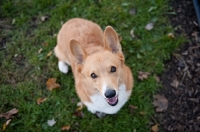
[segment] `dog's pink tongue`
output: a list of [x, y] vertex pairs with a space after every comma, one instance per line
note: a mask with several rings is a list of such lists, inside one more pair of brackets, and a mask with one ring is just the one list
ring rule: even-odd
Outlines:
[[107, 99], [108, 103], [113, 104], [115, 104], [117, 101], [118, 97], [117, 96], [112, 98]]

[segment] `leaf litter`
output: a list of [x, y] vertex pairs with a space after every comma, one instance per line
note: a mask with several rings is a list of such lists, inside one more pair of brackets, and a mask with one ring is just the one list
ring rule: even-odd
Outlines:
[[55, 125], [56, 122], [54, 118], [52, 119], [47, 121], [48, 125], [51, 126]]
[[39, 105], [48, 99], [46, 98], [41, 98], [41, 97], [37, 99], [37, 104]]
[[49, 78], [47, 82], [46, 83], [47, 89], [51, 91], [54, 89], [60, 88], [60, 85], [56, 83], [56, 78]]
[[4, 117], [5, 118], [7, 119], [14, 118], [13, 114], [14, 115], [18, 113], [18, 109], [14, 108], [13, 109], [5, 113], [0, 114], [0, 118]]
[[139, 71], [138, 74], [138, 78], [141, 80], [147, 79], [148, 77], [151, 73], [147, 72]]
[[151, 129], [153, 132], [158, 132], [159, 131], [158, 124], [156, 124], [152, 126]]
[[64, 130], [68, 131], [70, 129], [70, 125], [66, 125], [68, 126], [64, 126], [60, 129], [63, 130], [64, 132]]
[[8, 119], [4, 125], [3, 123], [3, 127], [2, 131], [5, 131], [7, 126], [10, 124], [11, 120], [10, 118], [9, 121]]
[[154, 27], [154, 23], [150, 22], [151, 23], [148, 23], [145, 27], [146, 30], [152, 30]]
[[154, 100], [155, 99], [153, 103], [153, 104], [156, 108], [156, 112], [162, 112], [168, 108], [168, 101], [165, 97], [164, 95], [158, 95], [158, 94], [154, 96]]

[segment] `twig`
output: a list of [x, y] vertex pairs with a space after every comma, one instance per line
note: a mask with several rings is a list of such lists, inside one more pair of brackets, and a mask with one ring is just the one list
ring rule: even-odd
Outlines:
[[188, 67], [186, 63], [182, 57], [181, 55], [173, 53], [175, 54], [173, 54], [178, 60], [183, 62], [185, 66], [184, 71], [186, 71], [188, 76], [189, 76], [190, 80], [192, 78], [190, 73], [188, 69]]
[[158, 124], [158, 122], [153, 116], [149, 115], [154, 122], [160, 126], [161, 126], [159, 122]]
[[184, 81], [186, 73], [185, 71], [181, 81], [180, 85], [182, 85], [183, 79]]

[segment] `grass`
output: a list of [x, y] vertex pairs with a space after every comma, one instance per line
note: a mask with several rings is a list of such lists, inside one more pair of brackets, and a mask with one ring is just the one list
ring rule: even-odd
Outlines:
[[[51, 1], [45, 0], [2, 0], [0, 7], [0, 29], [1, 27], [0, 38], [6, 38], [6, 43], [1, 42], [0, 59], [0, 113], [4, 113], [13, 108], [17, 108], [19, 112], [7, 127], [6, 132], [41, 132], [54, 132], [61, 131], [61, 127], [67, 125], [71, 126], [70, 131], [87, 132], [108, 132], [112, 131], [117, 132], [131, 132], [135, 131], [140, 132], [145, 132], [150, 131], [150, 127], [149, 122], [154, 110], [152, 103], [153, 95], [161, 85], [155, 81], [155, 76], [162, 73], [164, 69], [164, 61], [170, 58], [170, 54], [184, 41], [180, 38], [169, 38], [166, 34], [174, 32], [168, 21], [166, 15], [169, 8], [166, 0], [120, 0], [116, 1], [100, 0], [82, 0], [78, 1], [70, 0], [55, 0]], [[47, 58], [47, 54], [52, 51], [56, 43], [56, 35], [61, 27], [61, 23], [75, 17], [79, 17], [91, 20], [99, 24], [104, 30], [107, 25], [112, 25], [122, 37], [122, 45], [126, 60], [127, 65], [131, 67], [135, 80], [135, 85], [132, 96], [118, 114], [106, 116], [105, 118], [100, 119], [88, 112], [86, 108], [83, 108], [84, 118], [80, 118], [73, 115], [76, 108], [76, 104], [79, 100], [74, 89], [74, 80], [71, 72], [66, 75], [59, 72], [57, 65], [57, 58], [53, 55]], [[57, 78], [58, 83], [61, 84], [61, 88], [51, 92], [46, 89], [46, 81], [52, 77]], [[147, 79], [142, 81], [138, 79], [138, 71], [144, 71], [152, 73]], [[35, 101], [40, 97], [48, 97], [47, 101], [38, 106]], [[150, 22], [154, 22], [154, 27], [151, 31], [145, 30], [145, 26]], [[53, 127], [48, 126], [47, 121], [55, 117], [56, 123]], [[139, 107], [131, 114], [128, 105], [133, 105]], [[0, 128], [1, 130], [6, 119], [0, 117]], [[134, 29], [135, 38], [131, 38], [130, 31]], [[41, 16], [48, 16], [47, 21], [41, 21]], [[135, 9], [137, 14], [130, 14], [129, 11]], [[37, 51], [42, 48], [41, 54]], [[2, 47], [6, 44], [6, 48]]]

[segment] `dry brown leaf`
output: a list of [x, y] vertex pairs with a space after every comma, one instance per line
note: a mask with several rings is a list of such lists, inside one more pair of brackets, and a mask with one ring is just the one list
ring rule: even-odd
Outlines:
[[84, 115], [82, 111], [76, 111], [72, 114], [75, 116], [82, 118], [84, 117]]
[[38, 51], [38, 54], [40, 54], [43, 50], [41, 47]]
[[37, 104], [39, 105], [48, 99], [46, 98], [41, 98], [41, 97], [37, 99]]
[[135, 110], [139, 108], [138, 107], [133, 105], [130, 105], [128, 106], [131, 114], [134, 114]]
[[5, 130], [7, 126], [8, 125], [4, 124], [3, 125], [2, 131], [6, 131]]
[[167, 36], [170, 38], [174, 38], [175, 37], [173, 33], [169, 33]]
[[135, 110], [139, 108], [138, 107], [133, 105], [131, 105], [127, 106], [131, 109]]
[[175, 88], [178, 88], [179, 82], [177, 79], [174, 79], [170, 85]]
[[155, 95], [154, 97], [155, 99], [153, 103], [153, 104], [156, 108], [156, 112], [162, 112], [168, 108], [168, 100], [162, 95]]
[[47, 89], [49, 89], [51, 91], [54, 89], [56, 89], [60, 87], [60, 85], [56, 83], [56, 78], [49, 78], [47, 82], [46, 81]]
[[51, 56], [53, 52], [51, 50], [47, 55], [46, 57], [50, 57]]
[[3, 127], [2, 131], [5, 131], [6, 127], [10, 124], [11, 120], [10, 118], [9, 121], [8, 119], [4, 125], [3, 123]]
[[152, 126], [151, 129], [153, 132], [158, 132], [159, 131], [158, 126], [158, 124], [156, 124]]
[[63, 130], [67, 130], [67, 132], [70, 128], [70, 125], [66, 126], [64, 126], [60, 129]]
[[141, 115], [145, 115], [146, 113], [142, 111], [138, 113]]
[[41, 44], [44, 46], [47, 47], [48, 45], [49, 44], [45, 42]]
[[85, 105], [81, 102], [78, 102], [77, 104], [78, 108], [75, 110], [77, 111], [81, 111], [84, 106]]
[[138, 74], [138, 78], [141, 80], [147, 79], [150, 74], [149, 72], [145, 72], [139, 71]]
[[4, 117], [4, 118], [8, 119], [13, 118], [13, 115], [18, 113], [18, 110], [15, 108], [13, 108], [13, 109], [5, 113], [0, 114], [0, 118]]
[[46, 15], [45, 16], [41, 16], [41, 21], [45, 21], [50, 17]]
[[156, 82], [160, 82], [160, 80], [159, 76], [154, 76], [154, 77], [156, 81]]

